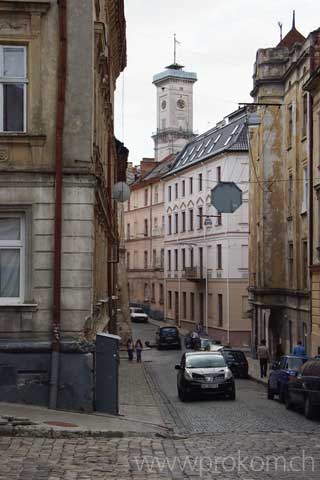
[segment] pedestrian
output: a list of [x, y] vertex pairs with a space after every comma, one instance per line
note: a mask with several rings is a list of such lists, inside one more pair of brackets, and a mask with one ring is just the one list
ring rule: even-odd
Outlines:
[[257, 352], [258, 354], [258, 358], [260, 362], [260, 370], [261, 378], [263, 378], [267, 376], [267, 370], [268, 366], [269, 354], [268, 349], [266, 345], [266, 342], [263, 338]]
[[301, 341], [300, 340], [296, 343], [298, 344], [293, 348], [293, 355], [301, 357], [306, 355], [305, 347], [303, 346]]
[[133, 359], [134, 346], [133, 342], [131, 338], [129, 338], [127, 342], [127, 349], [128, 357], [129, 361], [132, 361]]
[[137, 362], [141, 363], [141, 356], [143, 348], [143, 345], [141, 339], [137, 339], [136, 344], [135, 342], [135, 347], [137, 359]]

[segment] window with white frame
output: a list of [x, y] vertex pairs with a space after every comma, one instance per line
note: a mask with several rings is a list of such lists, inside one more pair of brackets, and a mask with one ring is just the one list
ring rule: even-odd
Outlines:
[[24, 259], [25, 251], [24, 218], [22, 215], [10, 213], [11, 214], [1, 214], [0, 219], [0, 303], [4, 304], [9, 303], [21, 303], [24, 299]]
[[27, 87], [28, 80], [27, 77], [27, 64], [26, 53], [27, 51], [25, 46], [20, 46], [0, 45], [0, 132], [26, 132], [26, 109]]

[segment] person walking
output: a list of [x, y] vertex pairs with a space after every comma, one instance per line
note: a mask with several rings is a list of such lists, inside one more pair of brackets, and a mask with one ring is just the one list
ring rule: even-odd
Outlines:
[[265, 340], [261, 340], [261, 343], [259, 347], [257, 352], [259, 361], [260, 363], [260, 370], [261, 378], [263, 378], [267, 376], [267, 372], [269, 356], [268, 348], [267, 348]]
[[133, 360], [134, 345], [132, 340], [130, 337], [127, 342], [127, 346], [128, 360], [131, 361]]
[[296, 343], [298, 344], [293, 348], [293, 355], [301, 357], [306, 355], [305, 347], [303, 346], [301, 341], [300, 340]]
[[143, 348], [143, 345], [141, 339], [137, 339], [136, 344], [135, 342], [135, 347], [137, 359], [137, 362], [141, 363], [141, 356]]

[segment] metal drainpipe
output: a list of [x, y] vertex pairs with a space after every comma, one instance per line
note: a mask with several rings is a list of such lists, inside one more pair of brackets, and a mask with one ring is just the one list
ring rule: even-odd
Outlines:
[[[309, 92], [309, 113], [308, 117], [309, 129], [309, 278], [310, 286], [309, 284], [310, 292], [310, 325], [312, 330], [312, 275], [313, 255], [313, 189], [313, 125], [313, 99], [312, 94], [313, 93]], [[314, 49], [311, 45], [310, 58], [310, 77], [314, 71]], [[311, 335], [311, 329], [309, 333]]]
[[49, 408], [54, 409], [57, 407], [59, 376], [60, 331], [61, 313], [61, 241], [62, 219], [62, 179], [63, 157], [63, 138], [64, 124], [65, 102], [67, 55], [67, 0], [57, 0], [59, 20], [59, 47], [58, 70], [57, 106], [56, 121], [56, 135], [55, 144], [56, 152], [55, 175], [55, 213], [54, 242], [54, 307], [53, 312], [52, 335], [51, 372], [50, 383]]

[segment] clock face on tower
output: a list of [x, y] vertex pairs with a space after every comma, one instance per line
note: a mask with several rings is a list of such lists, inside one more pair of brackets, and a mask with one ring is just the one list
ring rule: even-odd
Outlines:
[[177, 102], [177, 108], [182, 109], [184, 109], [186, 104], [185, 105], [185, 101], [182, 99], [178, 99]]
[[162, 110], [163, 110], [166, 108], [166, 104], [167, 106], [166, 100], [162, 100], [161, 105]]

